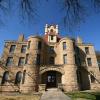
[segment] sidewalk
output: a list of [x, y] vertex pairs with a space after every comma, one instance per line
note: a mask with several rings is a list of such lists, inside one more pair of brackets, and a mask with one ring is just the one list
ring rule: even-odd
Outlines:
[[70, 98], [61, 91], [55, 88], [51, 89], [47, 89], [49, 90], [44, 93], [43, 94], [40, 100], [71, 100], [71, 98]]

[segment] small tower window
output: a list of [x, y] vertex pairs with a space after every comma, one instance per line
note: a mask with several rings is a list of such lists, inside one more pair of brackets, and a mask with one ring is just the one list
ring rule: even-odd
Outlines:
[[87, 60], [88, 66], [92, 66], [92, 63], [91, 58], [87, 58]]
[[54, 36], [52, 34], [51, 36], [51, 40], [53, 40]]
[[63, 50], [66, 50], [66, 42], [63, 42]]
[[88, 54], [89, 54], [89, 47], [85, 47], [85, 53]]
[[41, 50], [42, 44], [42, 42], [40, 41], [38, 41], [38, 50]]
[[51, 29], [50, 32], [53, 32], [53, 29]]
[[63, 63], [66, 64], [67, 64], [67, 54], [63, 55]]

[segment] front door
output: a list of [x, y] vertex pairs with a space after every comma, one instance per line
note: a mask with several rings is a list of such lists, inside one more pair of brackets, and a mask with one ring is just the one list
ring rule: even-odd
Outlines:
[[56, 86], [56, 72], [55, 72], [51, 71], [53, 72], [48, 72], [47, 75], [47, 88], [57, 87]]

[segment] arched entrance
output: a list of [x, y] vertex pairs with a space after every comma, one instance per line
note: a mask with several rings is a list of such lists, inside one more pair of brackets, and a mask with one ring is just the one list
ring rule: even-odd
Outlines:
[[58, 87], [58, 84], [61, 83], [61, 79], [62, 75], [60, 72], [54, 71], [48, 71], [44, 72], [41, 76], [41, 82], [42, 84], [46, 84], [46, 88], [53, 88]]

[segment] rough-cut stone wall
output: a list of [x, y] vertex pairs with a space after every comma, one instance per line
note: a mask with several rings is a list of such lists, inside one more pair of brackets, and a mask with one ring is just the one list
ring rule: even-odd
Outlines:
[[[1, 83], [3, 74], [5, 71], [9, 71], [10, 75], [9, 79], [10, 81], [5, 84], [1, 85], [0, 86], [0, 91], [18, 91], [26, 93], [29, 92], [35, 92], [39, 90], [39, 82], [41, 85], [41, 77], [43, 73], [50, 71], [55, 71], [60, 73], [61, 75], [61, 83], [64, 91], [74, 91], [79, 90], [80, 87], [77, 80], [80, 77], [77, 77], [77, 72], [76, 74], [77, 69], [81, 66], [76, 65], [75, 60], [75, 54], [77, 54], [75, 51], [74, 44], [75, 44], [73, 40], [70, 38], [63, 38], [58, 42], [53, 44], [51, 43], [46, 44], [42, 38], [37, 36], [30, 36], [28, 39], [28, 41], [26, 43], [23, 39], [23, 37], [20, 37], [19, 41], [6, 41], [3, 54], [2, 57], [4, 61], [5, 64], [8, 57], [13, 57], [13, 65], [11, 66], [6, 67], [4, 66], [2, 69], [0, 66], [0, 85]], [[81, 62], [86, 62], [85, 66], [87, 70], [80, 69], [81, 74], [81, 78], [83, 82], [80, 84], [82, 89], [87, 89], [87, 85], [90, 85], [90, 89], [96, 89], [94, 90], [100, 89], [100, 82], [99, 84], [100, 78], [100, 72], [98, 67], [97, 60], [95, 52], [93, 45], [89, 44], [85, 44], [81, 43], [78, 44], [76, 43], [81, 52], [80, 56]], [[14, 84], [17, 71], [18, 72], [21, 71], [22, 73], [22, 78], [24, 77], [23, 74], [25, 70], [25, 79], [23, 84], [23, 81], [17, 86]], [[26, 55], [29, 54], [28, 61], [27, 63], [22, 66], [18, 66], [19, 59], [20, 57], [24, 57], [26, 60]], [[30, 48], [27, 48], [26, 53], [21, 53], [22, 44], [23, 45], [27, 45], [27, 47], [30, 40]], [[49, 57], [52, 56], [55, 58], [54, 63], [54, 65], [51, 65], [47, 62], [49, 62]], [[16, 49], [15, 49], [14, 53], [9, 53], [9, 52], [11, 45], [16, 45]], [[91, 76], [90, 78], [90, 76], [92, 71], [96, 79], [95, 78], [95, 82], [92, 83], [91, 80]], [[91, 58], [92, 60], [92, 66], [88, 66], [87, 62], [87, 58]], [[36, 62], [37, 58], [37, 54], [40, 54], [40, 65], [37, 65]], [[54, 51], [52, 54], [48, 51], [50, 46], [54, 46]], [[90, 52], [87, 56], [85, 52], [85, 47], [89, 47], [89, 52]], [[64, 64], [63, 59], [63, 55], [67, 54], [65, 55], [67, 55], [66, 64]], [[41, 49], [38, 49], [38, 43], [40, 40], [42, 44]], [[66, 42], [66, 48], [64, 51], [63, 48], [63, 42]], [[83, 58], [83, 54], [85, 55]], [[59, 79], [60, 79], [60, 78], [56, 77]], [[45, 86], [44, 84], [43, 86]], [[82, 69], [82, 66], [81, 67]]]

